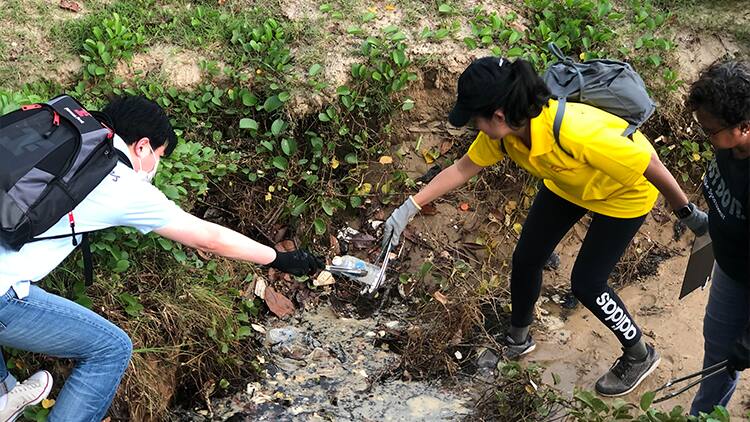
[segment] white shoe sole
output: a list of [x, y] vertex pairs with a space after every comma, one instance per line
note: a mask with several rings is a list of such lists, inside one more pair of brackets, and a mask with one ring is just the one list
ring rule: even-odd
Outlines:
[[618, 397], [626, 395], [630, 393], [638, 387], [642, 381], [654, 371], [659, 365], [661, 358], [660, 360], [660, 356], [649, 369], [649, 370], [644, 373], [630, 389], [621, 393], [613, 394], [607, 394], [597, 391], [597, 394], [604, 397]]
[[53, 384], [53, 379], [50, 373], [46, 371], [43, 371], [46, 376], [46, 382], [44, 390], [35, 399], [24, 406], [16, 412], [8, 419], [2, 422], [14, 422], [19, 417], [23, 414], [24, 410], [29, 406], [37, 405], [49, 395], [51, 391]]
[[512, 357], [507, 357], [506, 355], [506, 358], [511, 360], [515, 360], [532, 352], [536, 349], [536, 343], [535, 343], [530, 346], [530, 347], [526, 349], [521, 353]]

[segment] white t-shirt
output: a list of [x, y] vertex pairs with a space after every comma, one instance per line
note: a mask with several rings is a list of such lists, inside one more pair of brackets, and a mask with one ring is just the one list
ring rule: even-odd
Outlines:
[[[180, 219], [186, 213], [154, 186], [140, 178], [133, 170], [119, 161], [112, 171], [73, 211], [76, 232], [89, 232], [116, 226], [125, 226], [134, 228], [144, 234], [163, 227]], [[18, 251], [0, 247], [0, 295], [5, 294], [11, 286], [19, 298], [27, 297], [29, 289], [29, 281], [34, 282], [41, 280], [59, 265], [75, 248], [70, 237], [27, 243]], [[70, 234], [71, 230], [67, 215], [39, 237], [45, 237]], [[123, 140], [115, 135], [114, 146], [130, 157], [129, 151]]]

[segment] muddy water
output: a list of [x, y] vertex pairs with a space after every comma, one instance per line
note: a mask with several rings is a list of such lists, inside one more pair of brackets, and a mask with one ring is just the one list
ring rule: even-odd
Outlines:
[[[403, 322], [372, 318], [360, 320], [337, 317], [328, 306], [303, 313], [296, 321], [280, 322], [268, 327], [267, 344], [271, 353], [263, 382], [248, 384], [246, 391], [234, 397], [214, 403], [213, 417], [204, 410], [205, 420], [240, 421], [447, 421], [459, 420], [470, 412], [469, 393], [456, 386], [445, 388], [434, 382], [374, 381], [386, 370], [397, 364], [398, 356], [376, 340], [384, 336], [387, 329], [403, 329]], [[282, 337], [285, 341], [271, 345]]]

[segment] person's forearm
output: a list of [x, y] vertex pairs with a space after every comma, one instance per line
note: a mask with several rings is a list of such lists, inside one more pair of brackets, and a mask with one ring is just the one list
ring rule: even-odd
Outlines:
[[169, 226], [155, 230], [157, 234], [190, 247], [225, 257], [265, 265], [273, 262], [276, 257], [276, 253], [274, 249], [259, 243], [231, 229], [203, 220], [187, 213], [185, 213]]
[[237, 232], [222, 226], [211, 223], [207, 223], [214, 225], [217, 231], [218, 236], [216, 244], [212, 244], [212, 250], [206, 250], [206, 252], [210, 252], [227, 258], [236, 259], [263, 265], [271, 264], [276, 257], [276, 251], [272, 248], [262, 244]]
[[474, 164], [465, 156], [449, 167], [440, 172], [433, 180], [418, 193], [414, 196], [414, 200], [420, 207], [433, 201], [448, 192], [456, 188], [465, 184], [468, 180], [479, 172], [483, 168]]
[[653, 153], [649, 164], [643, 175], [655, 186], [665, 198], [674, 211], [685, 206], [689, 201], [686, 195], [673, 176], [660, 160], [655, 152]]

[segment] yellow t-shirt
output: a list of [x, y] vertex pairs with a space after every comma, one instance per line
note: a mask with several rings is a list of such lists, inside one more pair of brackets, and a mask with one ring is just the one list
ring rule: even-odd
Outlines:
[[594, 107], [579, 103], [567, 103], [560, 131], [560, 143], [573, 157], [565, 153], [555, 141], [553, 131], [554, 118], [559, 102], [551, 99], [540, 115], [530, 120], [531, 149], [527, 148], [519, 138], [509, 135], [500, 141], [491, 139], [481, 131], [468, 150], [468, 157], [478, 166], [490, 166], [501, 160], [506, 154], [514, 161], [532, 174], [543, 179], [546, 187], [559, 196], [575, 204], [597, 213], [618, 218], [635, 218], [648, 213], [653, 207], [659, 192], [643, 175], [655, 150], [646, 137], [639, 131], [634, 134], [632, 140], [621, 135], [628, 125], [625, 120]]

